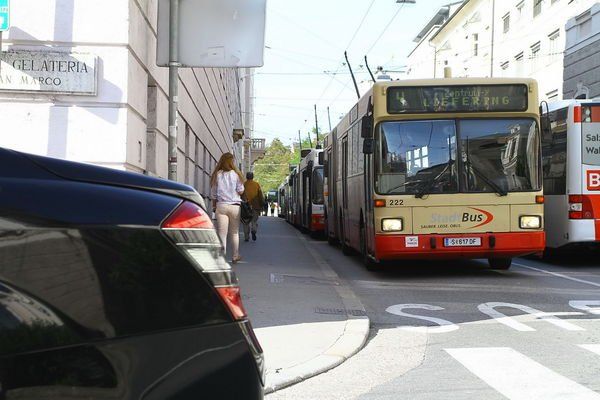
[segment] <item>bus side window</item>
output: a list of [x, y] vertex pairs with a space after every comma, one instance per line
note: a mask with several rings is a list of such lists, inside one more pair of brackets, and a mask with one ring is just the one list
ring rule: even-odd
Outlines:
[[543, 160], [544, 192], [548, 195], [562, 195], [566, 194], [566, 176], [567, 154], [567, 120], [568, 108], [564, 108], [549, 113], [549, 119], [552, 139], [548, 142], [544, 143], [542, 150]]

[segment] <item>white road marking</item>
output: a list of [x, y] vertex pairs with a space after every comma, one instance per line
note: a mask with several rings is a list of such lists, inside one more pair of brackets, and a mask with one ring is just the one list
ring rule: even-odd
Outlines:
[[404, 317], [419, 319], [435, 323], [439, 325], [435, 327], [427, 326], [404, 326], [398, 327], [404, 330], [416, 332], [439, 333], [447, 333], [459, 329], [459, 326], [449, 321], [440, 318], [410, 314], [403, 311], [405, 309], [420, 309], [434, 311], [444, 310], [444, 308], [439, 306], [424, 304], [399, 304], [391, 306], [386, 309], [386, 312], [396, 315]]
[[512, 266], [513, 265], [523, 268], [533, 270], [551, 275], [565, 279], [597, 287], [600, 287], [600, 283], [598, 283], [577, 278], [575, 278], [562, 274], [534, 267], [529, 266], [522, 264], [513, 262]]
[[[573, 300], [569, 302], [569, 306], [595, 315], [600, 315], [600, 301], [596, 300]], [[590, 307], [595, 306], [597, 307]]]
[[583, 344], [581, 345], [577, 345], [582, 348], [600, 355], [600, 344]]
[[583, 331], [586, 329], [560, 319], [551, 313], [544, 312], [525, 305], [500, 302], [490, 302], [481, 304], [477, 307], [481, 312], [495, 319], [496, 321], [514, 329], [518, 331], [526, 332], [535, 331], [535, 329], [516, 320], [500, 312], [495, 308], [502, 307], [514, 308], [520, 310], [563, 329], [571, 331]]
[[600, 400], [600, 394], [589, 389], [555, 372], [511, 348], [458, 348], [454, 349], [445, 349], [448, 353], [486, 383], [503, 395], [512, 400], [576, 400]]

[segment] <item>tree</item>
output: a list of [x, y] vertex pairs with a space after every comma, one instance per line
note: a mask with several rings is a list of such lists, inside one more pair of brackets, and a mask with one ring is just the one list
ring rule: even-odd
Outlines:
[[289, 173], [289, 165], [293, 157], [293, 153], [278, 139], [274, 139], [268, 147], [267, 147], [265, 155], [262, 160], [257, 161], [254, 165], [255, 180], [260, 183], [262, 188], [265, 193], [270, 190], [276, 190]]

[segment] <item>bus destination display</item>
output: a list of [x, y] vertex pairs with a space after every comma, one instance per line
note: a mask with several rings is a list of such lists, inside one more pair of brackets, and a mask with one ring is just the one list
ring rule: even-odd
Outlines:
[[388, 103], [387, 108], [389, 114], [408, 113], [464, 112], [505, 112], [526, 111], [528, 107], [528, 87], [523, 84], [508, 84], [503, 85], [434, 86], [428, 87], [389, 87], [387, 99]]

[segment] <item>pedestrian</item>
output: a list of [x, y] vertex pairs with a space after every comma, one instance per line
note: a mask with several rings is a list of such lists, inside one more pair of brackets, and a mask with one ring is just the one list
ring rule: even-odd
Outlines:
[[241, 173], [235, 165], [232, 153], [224, 153], [221, 157], [214, 170], [211, 177], [211, 197], [213, 201], [213, 210], [216, 215], [217, 231], [226, 252], [227, 247], [228, 235], [231, 244], [232, 254], [232, 262], [235, 263], [241, 260], [239, 252], [239, 232], [241, 195], [244, 191], [243, 177]]
[[244, 240], [248, 243], [250, 233], [251, 231], [252, 239], [255, 242], [257, 237], [258, 221], [259, 217], [263, 208], [264, 197], [259, 183], [253, 180], [254, 175], [251, 171], [246, 174], [246, 181], [244, 184], [244, 198], [250, 203], [252, 210], [252, 218], [248, 221], [244, 221]]
[[263, 204], [263, 208], [264, 216], [268, 216], [268, 200], [266, 195], [264, 198]]
[[277, 206], [277, 204], [274, 200], [273, 203], [272, 201], [270, 205], [271, 211], [271, 216], [274, 217], [275, 217], [275, 210]]

